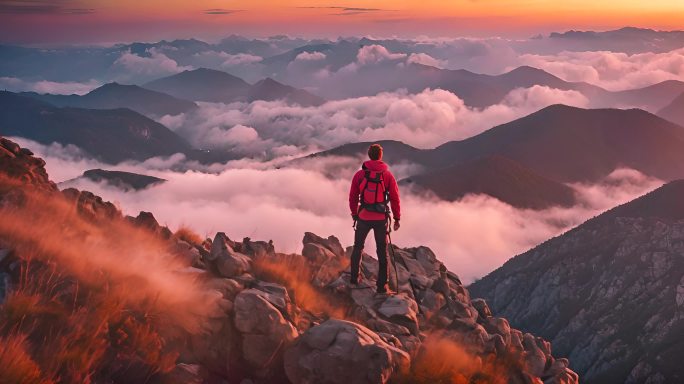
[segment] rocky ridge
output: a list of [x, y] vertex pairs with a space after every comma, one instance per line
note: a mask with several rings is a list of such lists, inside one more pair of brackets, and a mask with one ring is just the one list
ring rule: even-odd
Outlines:
[[[374, 295], [374, 281], [378, 268], [377, 261], [365, 254], [362, 264], [363, 282], [358, 288], [348, 285], [349, 248], [345, 249], [335, 236], [323, 238], [311, 233], [304, 234], [302, 254], [278, 254], [271, 242], [231, 239], [222, 232], [210, 239], [203, 240], [186, 232], [173, 233], [157, 223], [152, 214], [143, 212], [136, 218], [124, 218], [115, 206], [88, 192], [71, 189], [60, 192], [49, 181], [39, 160], [3, 139], [0, 154], [3, 173], [9, 169], [30, 171], [24, 181], [0, 190], [0, 201], [7, 205], [22, 205], [22, 199], [5, 199], [11, 189], [14, 195], [29, 199], [35, 185], [54, 198], [73, 202], [81, 215], [102, 224], [123, 220], [162, 239], [185, 268], [178, 273], [193, 275], [216, 301], [218, 307], [202, 321], [201, 332], [188, 333], [167, 329], [161, 324], [154, 325], [156, 331], [167, 336], [160, 351], [177, 350], [176, 358], [161, 365], [164, 369], [151, 365], [150, 358], [127, 360], [115, 342], [110, 346], [117, 375], [107, 376], [112, 364], [91, 374], [96, 378], [105, 378], [111, 382], [135, 382], [143, 379], [148, 382], [221, 383], [433, 383], [437, 382], [548, 383], [578, 383], [578, 377], [568, 366], [568, 360], [553, 357], [550, 343], [539, 337], [512, 328], [506, 319], [494, 316], [484, 300], [473, 300], [456, 274], [448, 271], [428, 247], [393, 248], [397, 263], [391, 282], [399, 293], [393, 296]], [[19, 274], [26, 262], [7, 240], [6, 233], [0, 233], [0, 303], [7, 298], [20, 282]], [[5, 304], [0, 304], [0, 316], [4, 315]]]
[[680, 363], [684, 350], [684, 342], [681, 336], [684, 329], [684, 257], [684, 181], [678, 179], [640, 198], [609, 211], [556, 238], [510, 260], [498, 269], [469, 287], [474, 295], [487, 299], [494, 311], [509, 319], [516, 326], [551, 340], [556, 351], [570, 359], [572, 369], [578, 372], [585, 383], [674, 383], [684, 381], [684, 372]]

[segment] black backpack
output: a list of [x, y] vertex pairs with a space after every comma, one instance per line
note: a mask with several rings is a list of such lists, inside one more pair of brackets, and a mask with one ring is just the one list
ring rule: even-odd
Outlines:
[[375, 171], [365, 170], [364, 178], [361, 182], [360, 186], [361, 194], [360, 200], [361, 208], [371, 212], [375, 212], [387, 214], [389, 213], [389, 191], [385, 190], [384, 179], [384, 171], [377, 172]]

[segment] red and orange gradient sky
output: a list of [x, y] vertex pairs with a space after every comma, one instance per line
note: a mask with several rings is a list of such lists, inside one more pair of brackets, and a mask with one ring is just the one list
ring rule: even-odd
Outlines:
[[265, 36], [277, 34], [330, 37], [357, 35], [392, 36], [495, 36], [527, 37], [533, 34], [572, 29], [590, 29], [601, 30], [631, 26], [665, 29], [684, 29], [684, 0], [581, 0], [565, 1], [543, 0], [334, 0], [327, 1], [307, 0], [280, 1], [275, 0], [0, 0], [0, 42], [25, 43], [86, 43], [151, 40], [194, 37], [213, 39], [235, 33], [252, 36]]

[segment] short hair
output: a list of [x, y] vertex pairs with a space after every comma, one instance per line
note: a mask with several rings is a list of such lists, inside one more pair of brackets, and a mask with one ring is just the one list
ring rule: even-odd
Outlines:
[[381, 160], [382, 158], [383, 153], [383, 149], [381, 145], [379, 144], [373, 144], [369, 147], [368, 151], [368, 155], [371, 160]]

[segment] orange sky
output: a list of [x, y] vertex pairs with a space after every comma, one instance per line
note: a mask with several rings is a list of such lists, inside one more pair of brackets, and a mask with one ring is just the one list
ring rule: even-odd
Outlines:
[[607, 29], [628, 26], [649, 27], [659, 29], [684, 29], [684, 0], [580, 0], [566, 1], [526, 0], [382, 0], [328, 1], [298, 0], [293, 1], [265, 0], [59, 0], [0, 0], [0, 41], [9, 42], [49, 43], [70, 42], [105, 42], [187, 37], [216, 38], [234, 33], [256, 36], [283, 34], [332, 37], [342, 35], [406, 36], [426, 35], [435, 36], [452, 36], [465, 35], [488, 36], [497, 35], [526, 37], [532, 34], [571, 29]]

